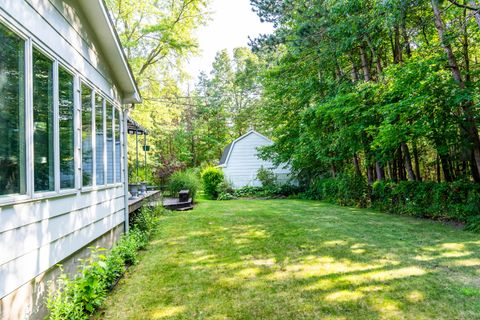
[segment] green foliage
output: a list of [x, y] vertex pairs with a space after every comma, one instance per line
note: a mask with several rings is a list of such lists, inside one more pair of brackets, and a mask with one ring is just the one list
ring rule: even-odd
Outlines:
[[204, 192], [207, 198], [212, 199], [217, 199], [219, 194], [217, 189], [220, 184], [224, 182], [224, 175], [222, 170], [218, 168], [214, 167], [206, 167], [201, 173], [201, 177], [203, 182], [203, 186]]
[[136, 264], [138, 261], [137, 251], [146, 247], [149, 238], [158, 224], [157, 210], [149, 209], [144, 209], [139, 213], [134, 226], [128, 234], [122, 236], [115, 246], [107, 254], [103, 254], [107, 249], [97, 248], [92, 248], [88, 258], [79, 260], [80, 264], [77, 273], [73, 278], [69, 278], [66, 274], [62, 274], [56, 282], [56, 286], [55, 291], [49, 292], [47, 300], [47, 307], [49, 311], [48, 319], [53, 320], [60, 320], [67, 319], [78, 320], [89, 319], [92, 314], [103, 302], [108, 292], [125, 271], [125, 266]]
[[370, 189], [362, 177], [342, 175], [336, 178], [327, 178], [314, 181], [303, 197], [327, 201], [341, 205], [365, 207], [369, 206], [385, 212], [425, 218], [466, 222], [471, 231], [478, 227], [478, 216], [480, 208], [480, 185], [466, 181], [458, 181], [451, 183], [404, 181], [397, 183], [390, 181], [376, 181]]
[[322, 200], [347, 206], [352, 206], [365, 207], [368, 200], [368, 187], [366, 181], [360, 176], [343, 174], [335, 178], [322, 178], [314, 181], [304, 195], [308, 198]]
[[222, 182], [217, 185], [216, 191], [218, 195], [217, 200], [232, 200], [236, 198], [234, 194], [235, 194], [235, 191], [233, 187], [232, 183], [224, 178]]
[[260, 187], [246, 186], [236, 190], [235, 189], [234, 196], [238, 198], [277, 198], [294, 196], [298, 194], [302, 191], [302, 188], [291, 184], [284, 184], [280, 185], [272, 185], [265, 187], [264, 186]]
[[271, 187], [275, 187], [277, 183], [277, 178], [275, 174], [272, 170], [265, 168], [262, 165], [261, 167], [257, 172], [257, 179], [261, 182], [262, 186], [266, 188]]
[[200, 182], [197, 175], [191, 170], [186, 170], [184, 171], [178, 171], [172, 174], [170, 177], [167, 187], [171, 195], [177, 195], [179, 191], [184, 190], [190, 190], [191, 198], [195, 199], [198, 190], [200, 185]]

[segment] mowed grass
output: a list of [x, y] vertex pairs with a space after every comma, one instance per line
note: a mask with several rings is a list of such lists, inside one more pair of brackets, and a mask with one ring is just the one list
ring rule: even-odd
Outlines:
[[240, 200], [236, 201], [202, 201], [193, 211], [186, 213], [172, 213], [162, 217], [158, 233], [148, 249], [142, 253], [141, 262], [131, 269], [108, 299], [97, 318], [114, 319], [480, 319], [480, 236], [435, 222], [378, 213], [373, 211], [339, 207], [319, 202], [294, 200]]

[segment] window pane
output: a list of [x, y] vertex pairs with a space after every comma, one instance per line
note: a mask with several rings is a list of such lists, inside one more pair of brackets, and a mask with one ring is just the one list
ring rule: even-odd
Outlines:
[[38, 51], [34, 49], [33, 52], [33, 110], [34, 132], [34, 191], [52, 191], [55, 189], [54, 182], [54, 149], [53, 145], [54, 139], [53, 131], [54, 126], [53, 99], [53, 62]]
[[101, 96], [95, 94], [95, 116], [96, 138], [96, 184], [101, 185], [105, 184], [104, 169], [104, 122], [103, 124], [104, 115], [103, 100]]
[[63, 69], [59, 67], [59, 116], [60, 150], [60, 186], [62, 189], [69, 188], [74, 188], [75, 184], [74, 155], [74, 124], [73, 120], [74, 110], [74, 105], [73, 101], [74, 93], [74, 80], [73, 76]]
[[24, 112], [24, 41], [0, 24], [0, 41], [1, 45], [0, 56], [0, 130], [2, 141], [0, 144], [0, 195], [25, 193], [25, 142], [24, 125], [25, 121]]
[[82, 174], [83, 186], [92, 186], [93, 170], [92, 135], [92, 90], [86, 86], [82, 84], [81, 92], [82, 94]]
[[116, 108], [115, 111], [115, 131], [114, 129], [115, 137], [115, 146], [116, 174], [116, 182], [120, 182], [122, 181], [121, 172], [121, 157], [122, 153], [121, 144], [121, 129], [120, 131], [121, 125], [121, 120], [120, 113]]
[[114, 182], [114, 150], [113, 145], [114, 147], [113, 132], [113, 107], [108, 101], [106, 105], [107, 117], [107, 172], [107, 183], [110, 184]]

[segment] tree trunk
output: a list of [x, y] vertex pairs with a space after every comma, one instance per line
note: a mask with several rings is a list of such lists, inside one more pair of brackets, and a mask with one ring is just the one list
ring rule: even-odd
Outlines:
[[465, 67], [466, 79], [467, 83], [471, 82], [470, 64], [469, 51], [468, 27], [467, 24], [467, 9], [463, 9], [463, 30], [462, 40], [463, 58], [465, 63]]
[[440, 183], [441, 181], [440, 163], [440, 160], [438, 155], [437, 153], [436, 162], [436, 171], [437, 183]]
[[480, 173], [477, 169], [475, 165], [474, 158], [474, 156], [472, 152], [471, 157], [470, 166], [471, 174], [475, 182], [479, 183], [480, 181]]
[[363, 70], [364, 74], [364, 79], [367, 83], [368, 82], [371, 80], [371, 75], [368, 61], [364, 45], [362, 44], [360, 47], [360, 56]]
[[401, 144], [402, 153], [404, 154], [405, 166], [409, 181], [415, 181], [416, 179], [413, 169], [409, 149], [407, 143], [403, 142]]
[[[435, 25], [444, 51], [446, 52], [453, 78], [458, 84], [461, 89], [465, 89], [465, 83], [462, 78], [460, 70], [458, 66], [456, 58], [451, 47], [447, 42], [445, 38], [445, 31], [438, 0], [431, 0], [432, 7], [434, 12], [435, 20]], [[478, 171], [480, 172], [480, 141], [476, 121], [472, 111], [473, 104], [472, 101], [467, 101], [462, 103], [461, 107], [466, 119], [466, 130], [468, 133], [470, 142], [472, 143], [472, 147], [475, 163]]]
[[380, 181], [384, 180], [384, 170], [380, 163], [377, 160], [375, 164], [376, 175], [377, 181]]
[[336, 178], [337, 172], [336, 166], [334, 161], [332, 161], [331, 166], [331, 173], [333, 178]]
[[415, 167], [415, 171], [416, 177], [418, 181], [422, 181], [422, 176], [421, 176], [419, 160], [418, 151], [417, 145], [415, 141], [413, 141], [413, 151]]
[[362, 176], [360, 165], [360, 162], [358, 157], [357, 154], [354, 154], [354, 158], [353, 158], [355, 169], [355, 171], [358, 176]]
[[402, 181], [406, 180], [406, 177], [404, 167], [403, 154], [401, 148], [398, 148], [397, 155], [397, 159], [398, 177], [399, 180]]
[[441, 164], [443, 170], [444, 178], [446, 182], [453, 182], [450, 170], [449, 160], [447, 155], [439, 155]]
[[367, 176], [368, 184], [371, 185], [373, 184], [374, 177], [373, 176], [373, 169], [371, 165], [368, 165], [367, 168]]
[[397, 64], [403, 62], [402, 52], [400, 42], [400, 33], [398, 25], [395, 25], [394, 30], [394, 63]]

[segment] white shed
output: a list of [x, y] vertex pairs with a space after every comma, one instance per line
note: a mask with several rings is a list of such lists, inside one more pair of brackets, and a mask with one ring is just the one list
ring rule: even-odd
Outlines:
[[263, 135], [253, 130], [251, 130], [244, 135], [236, 139], [225, 148], [220, 161], [219, 166], [223, 171], [226, 178], [233, 184], [234, 188], [240, 188], [246, 186], [261, 186], [261, 182], [257, 178], [257, 172], [262, 166], [273, 171], [276, 174], [278, 183], [287, 183], [290, 177], [290, 168], [286, 165], [275, 166], [270, 162], [259, 158], [259, 148], [262, 147], [272, 145], [272, 141]]
[[77, 257], [89, 254], [85, 247], [98, 245], [108, 247], [128, 228], [128, 209], [126, 143], [128, 105], [141, 102], [139, 92], [118, 38], [102, 0], [0, 0], [0, 130], [2, 137], [0, 154], [0, 319], [39, 319], [45, 315], [44, 299], [48, 280], [54, 279], [59, 272], [55, 264], [62, 263], [66, 271], [75, 270], [74, 263]]

